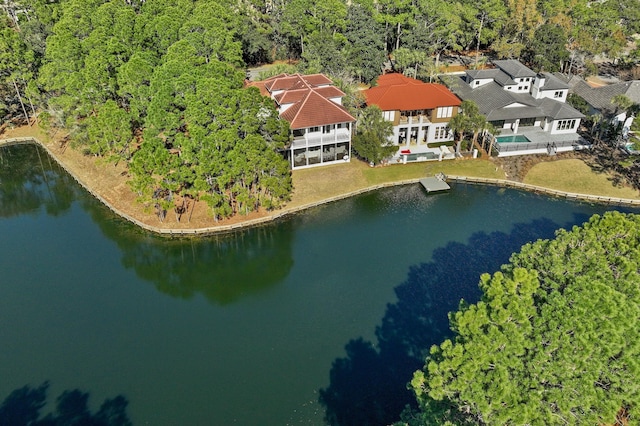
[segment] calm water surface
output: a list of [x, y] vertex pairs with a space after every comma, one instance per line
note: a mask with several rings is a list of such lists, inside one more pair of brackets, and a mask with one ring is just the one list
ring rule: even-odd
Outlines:
[[455, 185], [450, 193], [427, 196], [418, 184], [382, 190], [317, 208], [281, 222], [231, 235], [189, 240], [171, 240], [150, 236], [119, 219], [82, 190], [35, 146], [0, 148], [0, 400], [19, 387], [50, 381], [49, 401], [64, 391], [77, 388], [90, 393], [90, 407], [95, 411], [104, 399], [123, 394], [129, 402], [128, 413], [134, 424], [187, 425], [383, 424], [397, 418], [399, 411], [412, 400], [405, 388], [413, 370], [420, 367], [426, 350], [447, 332], [446, 312], [456, 308], [461, 297], [476, 302], [479, 273], [494, 270], [525, 242], [552, 235], [555, 229], [581, 223], [594, 213], [603, 213], [608, 207], [566, 202], [521, 192], [485, 187]]

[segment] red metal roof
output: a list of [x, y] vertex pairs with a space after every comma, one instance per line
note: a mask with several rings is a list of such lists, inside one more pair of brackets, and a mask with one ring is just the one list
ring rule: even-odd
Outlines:
[[284, 111], [280, 116], [289, 122], [291, 129], [300, 129], [309, 127], [348, 122], [354, 122], [355, 118], [348, 113], [345, 108], [325, 98], [314, 90], [309, 89], [303, 99], [302, 99]]
[[307, 94], [309, 90], [313, 90], [320, 95], [326, 98], [340, 98], [345, 95], [341, 90], [334, 86], [328, 86], [312, 89], [307, 88], [299, 89], [287, 90], [278, 94], [273, 96], [273, 99], [280, 105], [295, 103], [303, 99]]
[[307, 87], [312, 88], [320, 86], [332, 85], [332, 81], [322, 74], [303, 75], [299, 74], [290, 75], [288, 74], [281, 74], [265, 80], [265, 87], [271, 92], [282, 90], [293, 90]]
[[381, 75], [377, 81], [377, 86], [371, 88], [365, 91], [366, 102], [370, 105], [376, 105], [384, 111], [404, 111], [428, 109], [447, 106], [457, 106], [461, 105], [460, 99], [447, 88], [443, 85], [434, 83], [424, 83], [418, 80], [396, 73]]
[[346, 94], [333, 85], [330, 79], [322, 74], [304, 75], [297, 74], [293, 75], [281, 74], [262, 81], [254, 82], [248, 85], [258, 87], [262, 90], [267, 91], [266, 96], [275, 91], [284, 91], [272, 96], [278, 105], [293, 104], [279, 115], [290, 123], [290, 128], [297, 129], [356, 121], [354, 117], [341, 105], [328, 99], [331, 98], [340, 98]]

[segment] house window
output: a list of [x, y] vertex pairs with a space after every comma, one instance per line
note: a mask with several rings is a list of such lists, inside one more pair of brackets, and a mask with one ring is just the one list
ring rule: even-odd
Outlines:
[[305, 129], [293, 129], [293, 136], [295, 137], [299, 137], [304, 136], [305, 131], [303, 130]]
[[324, 126], [323, 127], [323, 133], [326, 134], [330, 133], [331, 131], [331, 125], [326, 125]]
[[441, 126], [443, 127], [436, 127], [435, 129], [434, 140], [439, 140], [446, 139], [447, 137], [448, 132], [446, 126]]
[[518, 90], [521, 91], [523, 88], [523, 86], [518, 86]]
[[529, 126], [527, 127], [534, 126], [535, 122], [535, 117], [531, 117], [533, 118], [521, 118], [520, 121], [519, 125], [522, 127]]
[[554, 94], [554, 98], [558, 98], [562, 97], [563, 93], [563, 91], [556, 91]]
[[478, 86], [480, 83], [477, 79], [474, 83], [475, 86]]
[[529, 82], [530, 80], [530, 78], [526, 78], [526, 80], [524, 81]]
[[407, 137], [407, 129], [406, 127], [404, 128], [399, 128], [398, 144], [400, 144], [401, 145], [406, 143]]
[[494, 126], [495, 128], [500, 129], [504, 128], [505, 120], [498, 120], [494, 121], [490, 121], [490, 124]]
[[453, 107], [449, 106], [450, 107], [438, 107], [437, 110], [436, 117], [439, 118], [447, 118], [452, 116]]
[[309, 129], [309, 133], [318, 132], [320, 131], [320, 128], [317, 126], [313, 127], [310, 127]]
[[570, 120], [561, 120], [557, 122], [557, 125], [556, 130], [567, 130], [575, 128], [576, 120], [574, 119]]

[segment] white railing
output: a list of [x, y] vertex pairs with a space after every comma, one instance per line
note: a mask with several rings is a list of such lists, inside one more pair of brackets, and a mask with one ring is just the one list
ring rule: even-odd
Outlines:
[[346, 142], [350, 140], [350, 130], [346, 129], [336, 129], [338, 130], [327, 133], [317, 133], [309, 134], [299, 137], [295, 137], [292, 144], [294, 148], [302, 148], [306, 146], [316, 146], [326, 144], [342, 142]]

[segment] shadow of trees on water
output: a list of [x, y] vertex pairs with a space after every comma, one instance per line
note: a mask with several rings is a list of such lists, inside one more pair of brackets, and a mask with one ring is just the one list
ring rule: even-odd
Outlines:
[[0, 147], [0, 218], [12, 217], [24, 214], [32, 214], [43, 208], [49, 215], [56, 216], [61, 215], [68, 211], [79, 193], [79, 187], [73, 184], [73, 179], [68, 174], [64, 173], [58, 164], [54, 162], [44, 150], [35, 144], [27, 144], [23, 145]]
[[35, 387], [27, 385], [21, 388], [13, 390], [4, 400], [0, 406], [0, 425], [5, 426], [131, 426], [132, 424], [126, 412], [128, 401], [125, 397], [121, 395], [105, 400], [96, 413], [91, 413], [88, 407], [89, 393], [78, 389], [66, 390], [56, 398], [54, 411], [42, 416], [41, 411], [47, 404], [47, 397], [49, 382], [45, 382], [39, 386]]
[[345, 347], [347, 357], [334, 360], [330, 374], [330, 386], [319, 391], [319, 401], [325, 408], [325, 421], [332, 426], [368, 425], [385, 425], [399, 420], [401, 413], [406, 406], [416, 407], [415, 399], [407, 387], [414, 371], [421, 369], [431, 346], [440, 343], [452, 334], [449, 328], [448, 313], [457, 309], [461, 299], [471, 303], [477, 302], [482, 294], [478, 286], [481, 273], [497, 271], [523, 244], [542, 238], [552, 238], [556, 229], [582, 223], [588, 219], [588, 215], [575, 215], [573, 223], [562, 225], [547, 219], [541, 219], [525, 224], [516, 224], [510, 233], [494, 232], [489, 234], [482, 232], [472, 235], [466, 244], [452, 242], [433, 251], [432, 261], [410, 267], [406, 281], [395, 287], [397, 302], [388, 305], [381, 323], [376, 329], [377, 344], [359, 338], [349, 341]]

